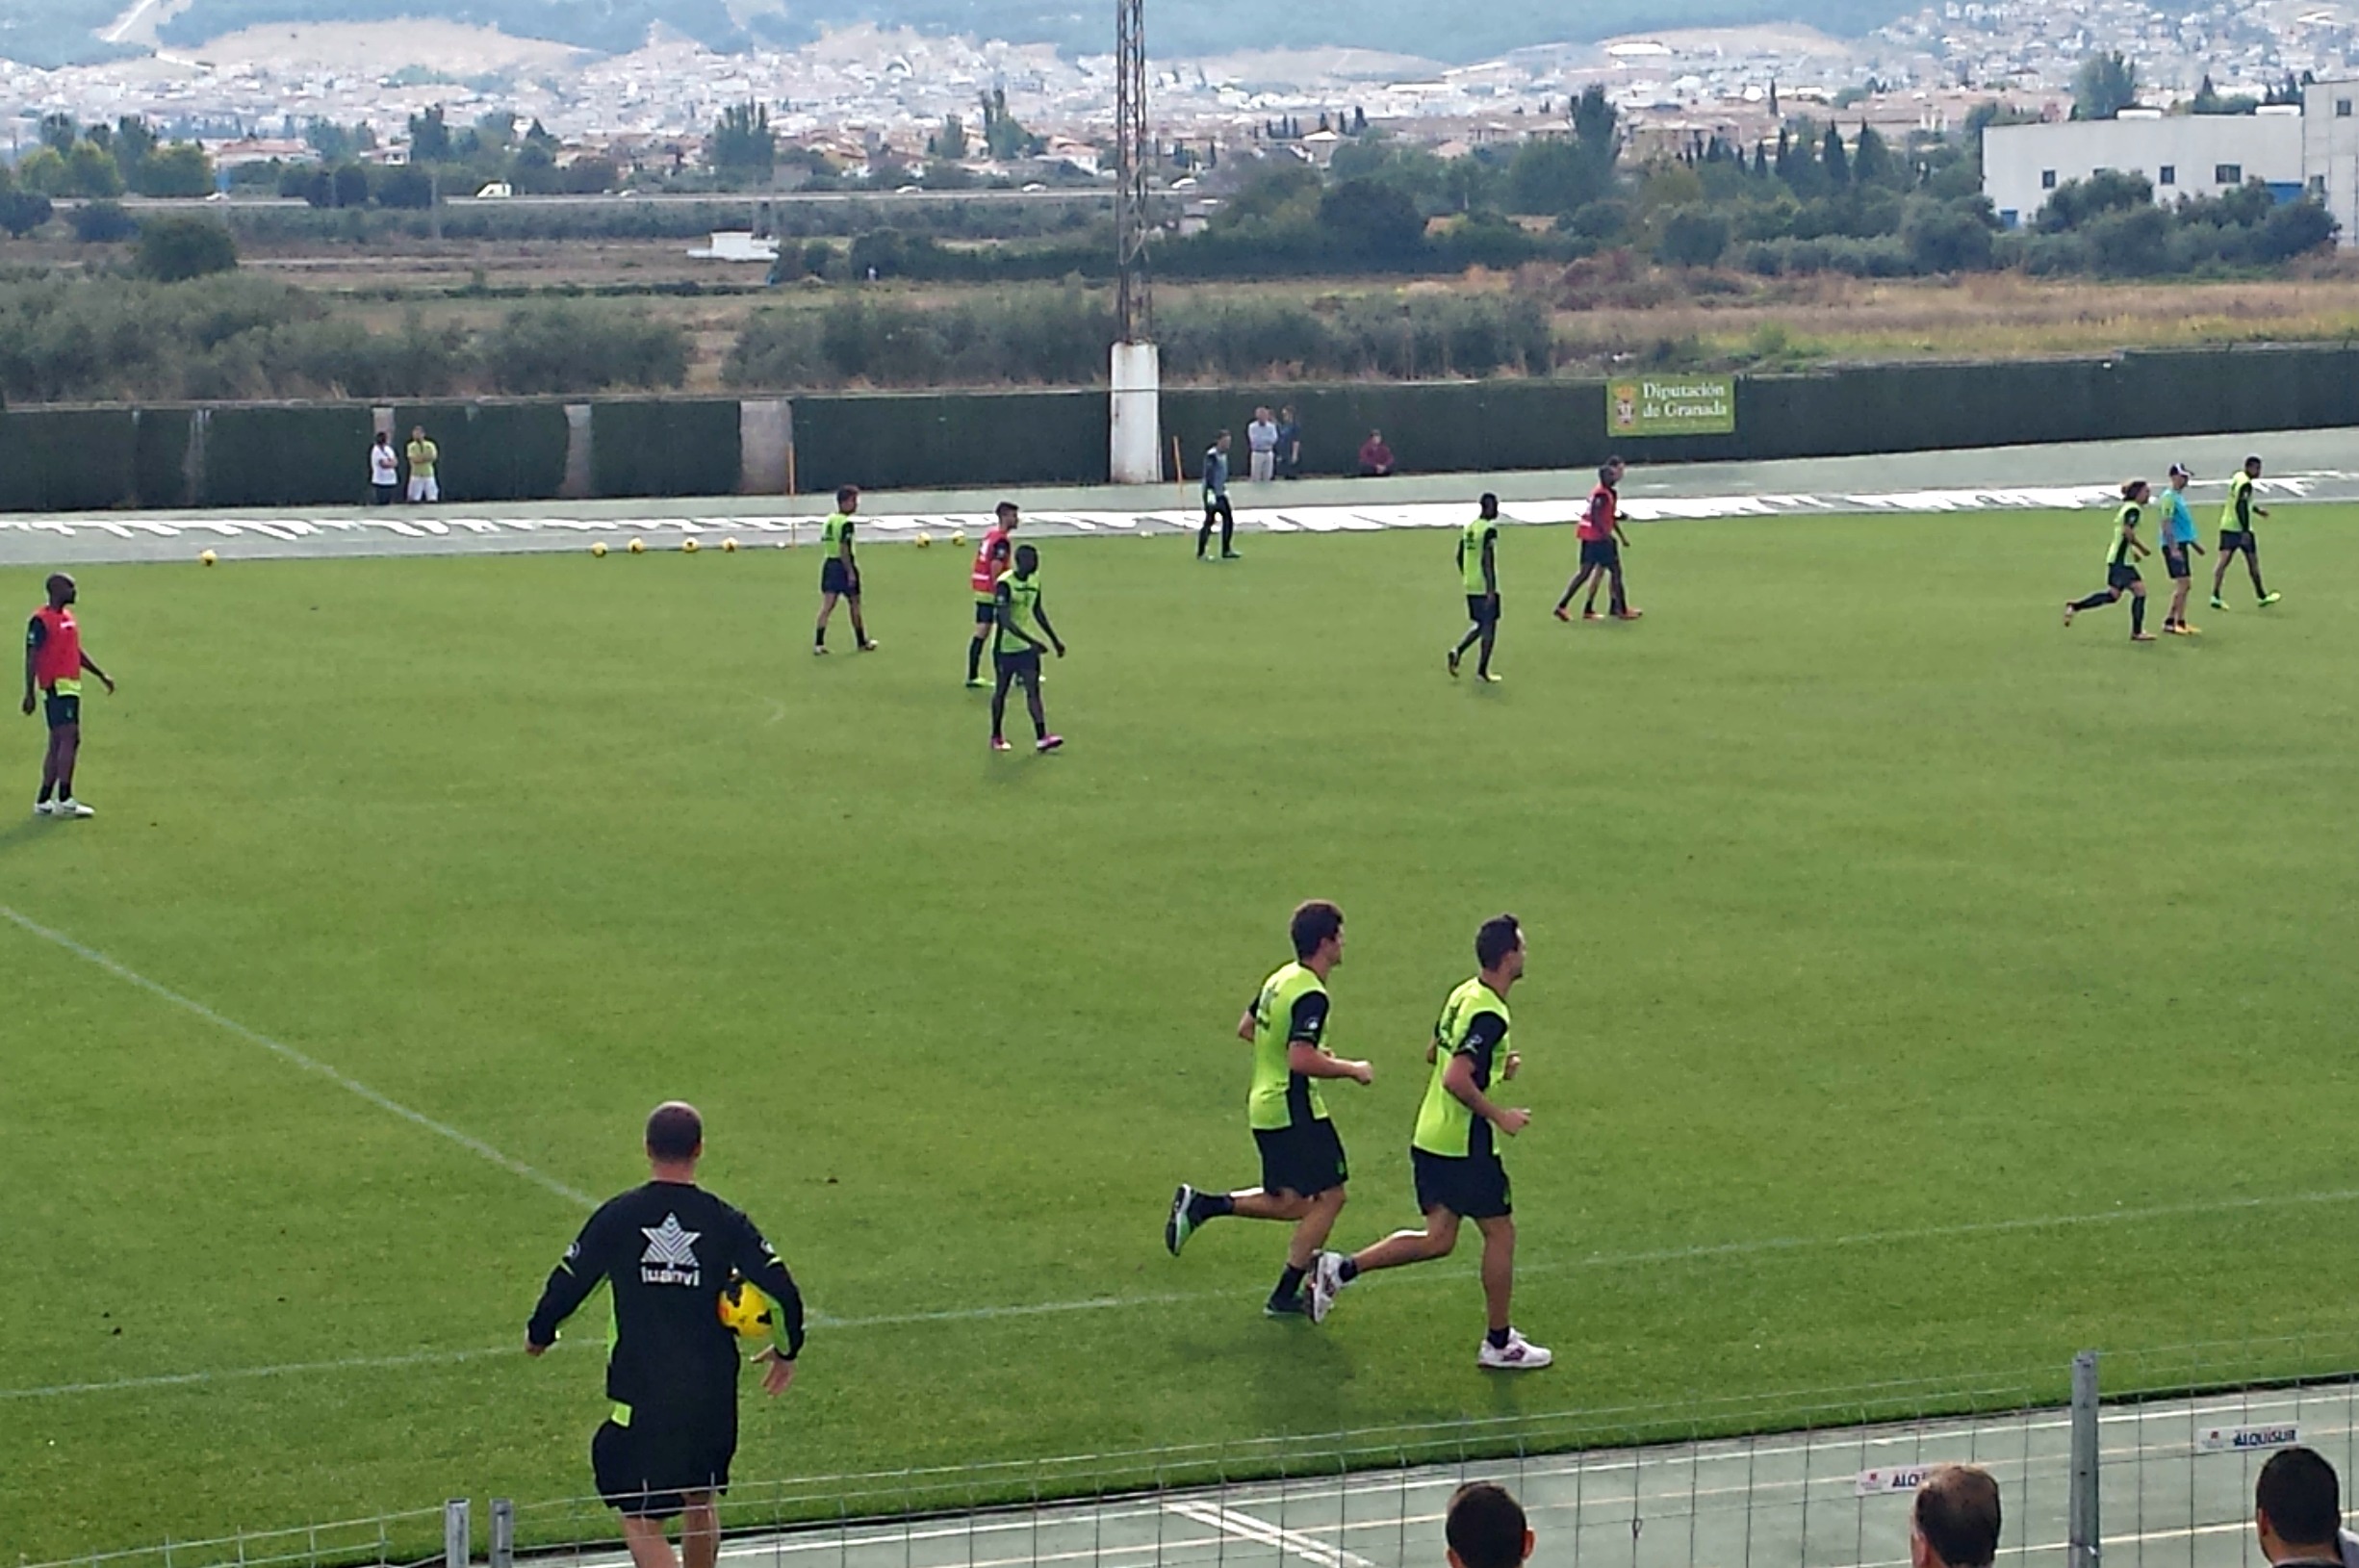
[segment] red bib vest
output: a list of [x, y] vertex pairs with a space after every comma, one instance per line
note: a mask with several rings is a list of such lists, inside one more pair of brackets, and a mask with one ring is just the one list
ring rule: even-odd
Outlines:
[[970, 572], [970, 585], [977, 598], [989, 599], [994, 596], [997, 579], [1006, 567], [998, 562], [998, 553], [1007, 547], [1009, 536], [1006, 530], [994, 526], [984, 534]]
[[34, 673], [37, 685], [47, 689], [60, 681], [72, 681], [78, 678], [82, 667], [79, 632], [70, 608], [57, 608], [45, 605], [35, 612], [35, 619], [43, 624], [46, 635], [36, 653]]

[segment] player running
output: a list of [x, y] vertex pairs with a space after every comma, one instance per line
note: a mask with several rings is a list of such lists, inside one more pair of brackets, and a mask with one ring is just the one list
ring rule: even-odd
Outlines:
[[1345, 1150], [1330, 1119], [1317, 1080], [1347, 1078], [1366, 1086], [1373, 1080], [1370, 1063], [1337, 1058], [1323, 1043], [1330, 1008], [1326, 981], [1343, 957], [1344, 916], [1335, 903], [1316, 900], [1299, 905], [1291, 917], [1291, 935], [1297, 959], [1270, 974], [1239, 1023], [1238, 1034], [1255, 1048], [1247, 1116], [1262, 1161], [1262, 1186], [1231, 1193], [1207, 1193], [1183, 1183], [1175, 1193], [1165, 1232], [1166, 1247], [1176, 1257], [1195, 1229], [1215, 1218], [1229, 1216], [1294, 1222], [1286, 1265], [1264, 1309], [1269, 1317], [1310, 1316], [1311, 1306], [1302, 1290], [1306, 1272], [1345, 1204], [1347, 1168]]
[[2135, 562], [2150, 553], [2136, 532], [2151, 490], [2143, 479], [2134, 479], [2120, 486], [2124, 503], [2117, 512], [2116, 523], [2106, 558], [2108, 587], [2066, 604], [2064, 610], [2064, 624], [2069, 628], [2079, 611], [2114, 604], [2127, 591], [2132, 597], [2132, 642], [2154, 642], [2156, 638], [2144, 630], [2146, 589]]
[[2251, 520], [2269, 516], [2268, 509], [2254, 504], [2253, 488], [2264, 468], [2260, 455], [2247, 455], [2240, 472], [2230, 476], [2228, 496], [2221, 511], [2211, 607], [2223, 612], [2229, 609], [2221, 596], [2224, 576], [2235, 553], [2243, 553], [2259, 606], [2266, 607], [2281, 601], [2281, 594], [2265, 590]]
[[1502, 679], [1490, 669], [1500, 611], [1496, 557], [1500, 511], [1497, 495], [1485, 492], [1479, 499], [1478, 517], [1465, 525], [1456, 553], [1464, 583], [1470, 626], [1462, 640], [1448, 653], [1448, 668], [1453, 679], [1459, 674], [1463, 653], [1479, 641], [1481, 649], [1476, 675], [1481, 681], [1496, 683]]
[[1524, 974], [1526, 950], [1517, 917], [1503, 913], [1481, 924], [1474, 942], [1479, 973], [1454, 989], [1444, 1004], [1427, 1055], [1434, 1067], [1420, 1110], [1410, 1150], [1418, 1203], [1426, 1220], [1423, 1231], [1402, 1230], [1350, 1257], [1323, 1250], [1315, 1258], [1308, 1299], [1313, 1321], [1322, 1321], [1341, 1289], [1365, 1273], [1446, 1257], [1452, 1253], [1463, 1220], [1473, 1220], [1484, 1239], [1480, 1273], [1488, 1319], [1477, 1365], [1495, 1370], [1536, 1370], [1551, 1364], [1552, 1352], [1528, 1341], [1513, 1327], [1510, 1314], [1515, 1243], [1510, 1182], [1498, 1152], [1497, 1136], [1516, 1137], [1529, 1122], [1530, 1111], [1498, 1105], [1488, 1096], [1493, 1085], [1515, 1078], [1521, 1060], [1511, 1046], [1507, 993]]
[[1585, 583], [1589, 589], [1581, 618], [1587, 622], [1604, 619], [1596, 609], [1598, 583], [1610, 578], [1609, 607], [1613, 618], [1629, 622], [1642, 617], [1644, 612], [1628, 605], [1619, 550], [1628, 543], [1619, 510], [1618, 486], [1628, 467], [1622, 458], [1614, 455], [1602, 465], [1584, 515], [1576, 531], [1580, 543], [1579, 569], [1552, 612], [1559, 621], [1571, 621], [1570, 604]]
[[2205, 553], [2197, 540], [2195, 523], [2185, 501], [2185, 491], [2192, 474], [2184, 464], [2174, 463], [2169, 468], [2169, 486], [2162, 496], [2161, 548], [2166, 566], [2172, 582], [2173, 599], [2163, 627], [2166, 634], [2188, 636], [2199, 634], [2200, 630], [2186, 623], [2185, 606], [2192, 583], [2189, 554]]
[[1063, 737], [1048, 732], [1040, 690], [1040, 655], [1052, 644], [1057, 657], [1065, 656], [1065, 647], [1048, 620], [1041, 599], [1037, 550], [1027, 543], [1014, 550], [1014, 570], [1000, 577], [994, 590], [994, 663], [996, 682], [991, 703], [991, 751], [1004, 753], [1012, 749], [1003, 733], [1005, 704], [1012, 683], [1022, 683], [1036, 731], [1036, 751], [1043, 755], [1062, 748]]
[[974, 626], [968, 653], [968, 672], [965, 684], [970, 689], [989, 689], [991, 683], [983, 679], [979, 670], [986, 644], [996, 627], [996, 590], [999, 579], [1009, 569], [1013, 548], [1012, 537], [1019, 524], [1018, 508], [1013, 501], [1001, 501], [995, 509], [995, 524], [984, 534], [971, 568], [970, 585], [975, 597]]
[[78, 625], [72, 613], [78, 591], [74, 578], [61, 572], [46, 578], [47, 604], [34, 612], [27, 629], [23, 714], [35, 713], [37, 690], [45, 710], [48, 737], [35, 815], [84, 820], [96, 812], [74, 797], [73, 784], [80, 735], [81, 672], [89, 670], [112, 696], [116, 684], [83, 652]]
[[821, 538], [824, 554], [821, 581], [822, 602], [815, 630], [814, 655], [828, 655], [826, 640], [828, 624], [839, 597], [847, 602], [858, 649], [862, 652], [876, 651], [878, 644], [866, 636], [862, 617], [860, 578], [853, 549], [854, 522], [860, 497], [857, 486], [845, 485], [836, 490], [836, 510], [824, 522]]

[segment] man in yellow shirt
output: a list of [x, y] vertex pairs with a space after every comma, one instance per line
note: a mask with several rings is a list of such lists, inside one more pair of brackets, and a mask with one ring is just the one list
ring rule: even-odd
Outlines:
[[439, 483], [437, 478], [438, 448], [421, 425], [414, 427], [406, 449], [409, 475], [406, 496], [410, 503], [439, 502], [440, 498]]

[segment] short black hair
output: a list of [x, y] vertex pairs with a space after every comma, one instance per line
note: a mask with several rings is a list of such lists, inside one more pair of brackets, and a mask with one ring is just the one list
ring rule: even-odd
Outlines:
[[1499, 499], [1496, 493], [1485, 492], [1479, 497], [1478, 504], [1484, 511], [1496, 511], [1499, 505]]
[[1032, 544], [1026, 543], [1016, 547], [1013, 558], [1020, 571], [1038, 563], [1038, 558], [1037, 550]]
[[1344, 924], [1344, 915], [1339, 906], [1327, 900], [1309, 900], [1298, 906], [1291, 916], [1290, 930], [1292, 940], [1298, 960], [1307, 960], [1328, 939], [1340, 935]]
[[1016, 503], [1011, 501], [1002, 501], [995, 506], [995, 514], [1018, 512], [1018, 508]]
[[1516, 1568], [1523, 1562], [1527, 1526], [1525, 1510], [1503, 1487], [1490, 1481], [1476, 1481], [1462, 1486], [1454, 1493], [1448, 1506], [1445, 1530], [1447, 1543], [1464, 1568]]
[[693, 1158], [703, 1146], [703, 1126], [701, 1115], [692, 1105], [678, 1100], [662, 1103], [651, 1113], [646, 1125], [645, 1145], [651, 1157], [670, 1163]]
[[76, 586], [75, 579], [68, 574], [61, 572], [50, 575], [44, 583], [45, 591], [54, 598], [61, 589], [71, 589]]
[[2331, 1464], [2312, 1449], [2296, 1445], [2278, 1451], [2263, 1465], [2256, 1486], [2256, 1503], [2277, 1535], [2291, 1546], [2333, 1546], [2342, 1526], [2338, 1478]]
[[1973, 1465], [1937, 1466], [1919, 1487], [1911, 1504], [1914, 1526], [1946, 1568], [1986, 1568], [1994, 1561], [2002, 1522], [2001, 1493], [1995, 1479], [1986, 1471]]
[[848, 504], [859, 497], [859, 491], [858, 485], [846, 484], [838, 487], [835, 493], [835, 501], [839, 506]]
[[1518, 917], [1511, 913], [1502, 913], [1485, 921], [1478, 930], [1475, 941], [1475, 952], [1480, 967], [1486, 971], [1496, 968], [1520, 943], [1522, 938]]

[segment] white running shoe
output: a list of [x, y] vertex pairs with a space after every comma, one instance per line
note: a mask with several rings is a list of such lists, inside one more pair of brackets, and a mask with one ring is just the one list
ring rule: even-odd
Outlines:
[[1307, 1297], [1309, 1304], [1309, 1316], [1314, 1324], [1321, 1323], [1328, 1314], [1345, 1283], [1341, 1274], [1342, 1255], [1332, 1251], [1322, 1250], [1316, 1254], [1309, 1275]]
[[45, 798], [36, 802], [33, 813], [38, 817], [45, 817], [53, 814], [53, 806], [51, 801]]
[[1494, 1348], [1487, 1337], [1483, 1340], [1478, 1357], [1478, 1366], [1485, 1369], [1500, 1370], [1539, 1370], [1552, 1364], [1552, 1351], [1528, 1342], [1517, 1329], [1509, 1328], [1507, 1344], [1502, 1348]]
[[55, 803], [51, 812], [55, 817], [79, 819], [93, 817], [95, 813], [93, 809], [72, 798], [68, 798]]

